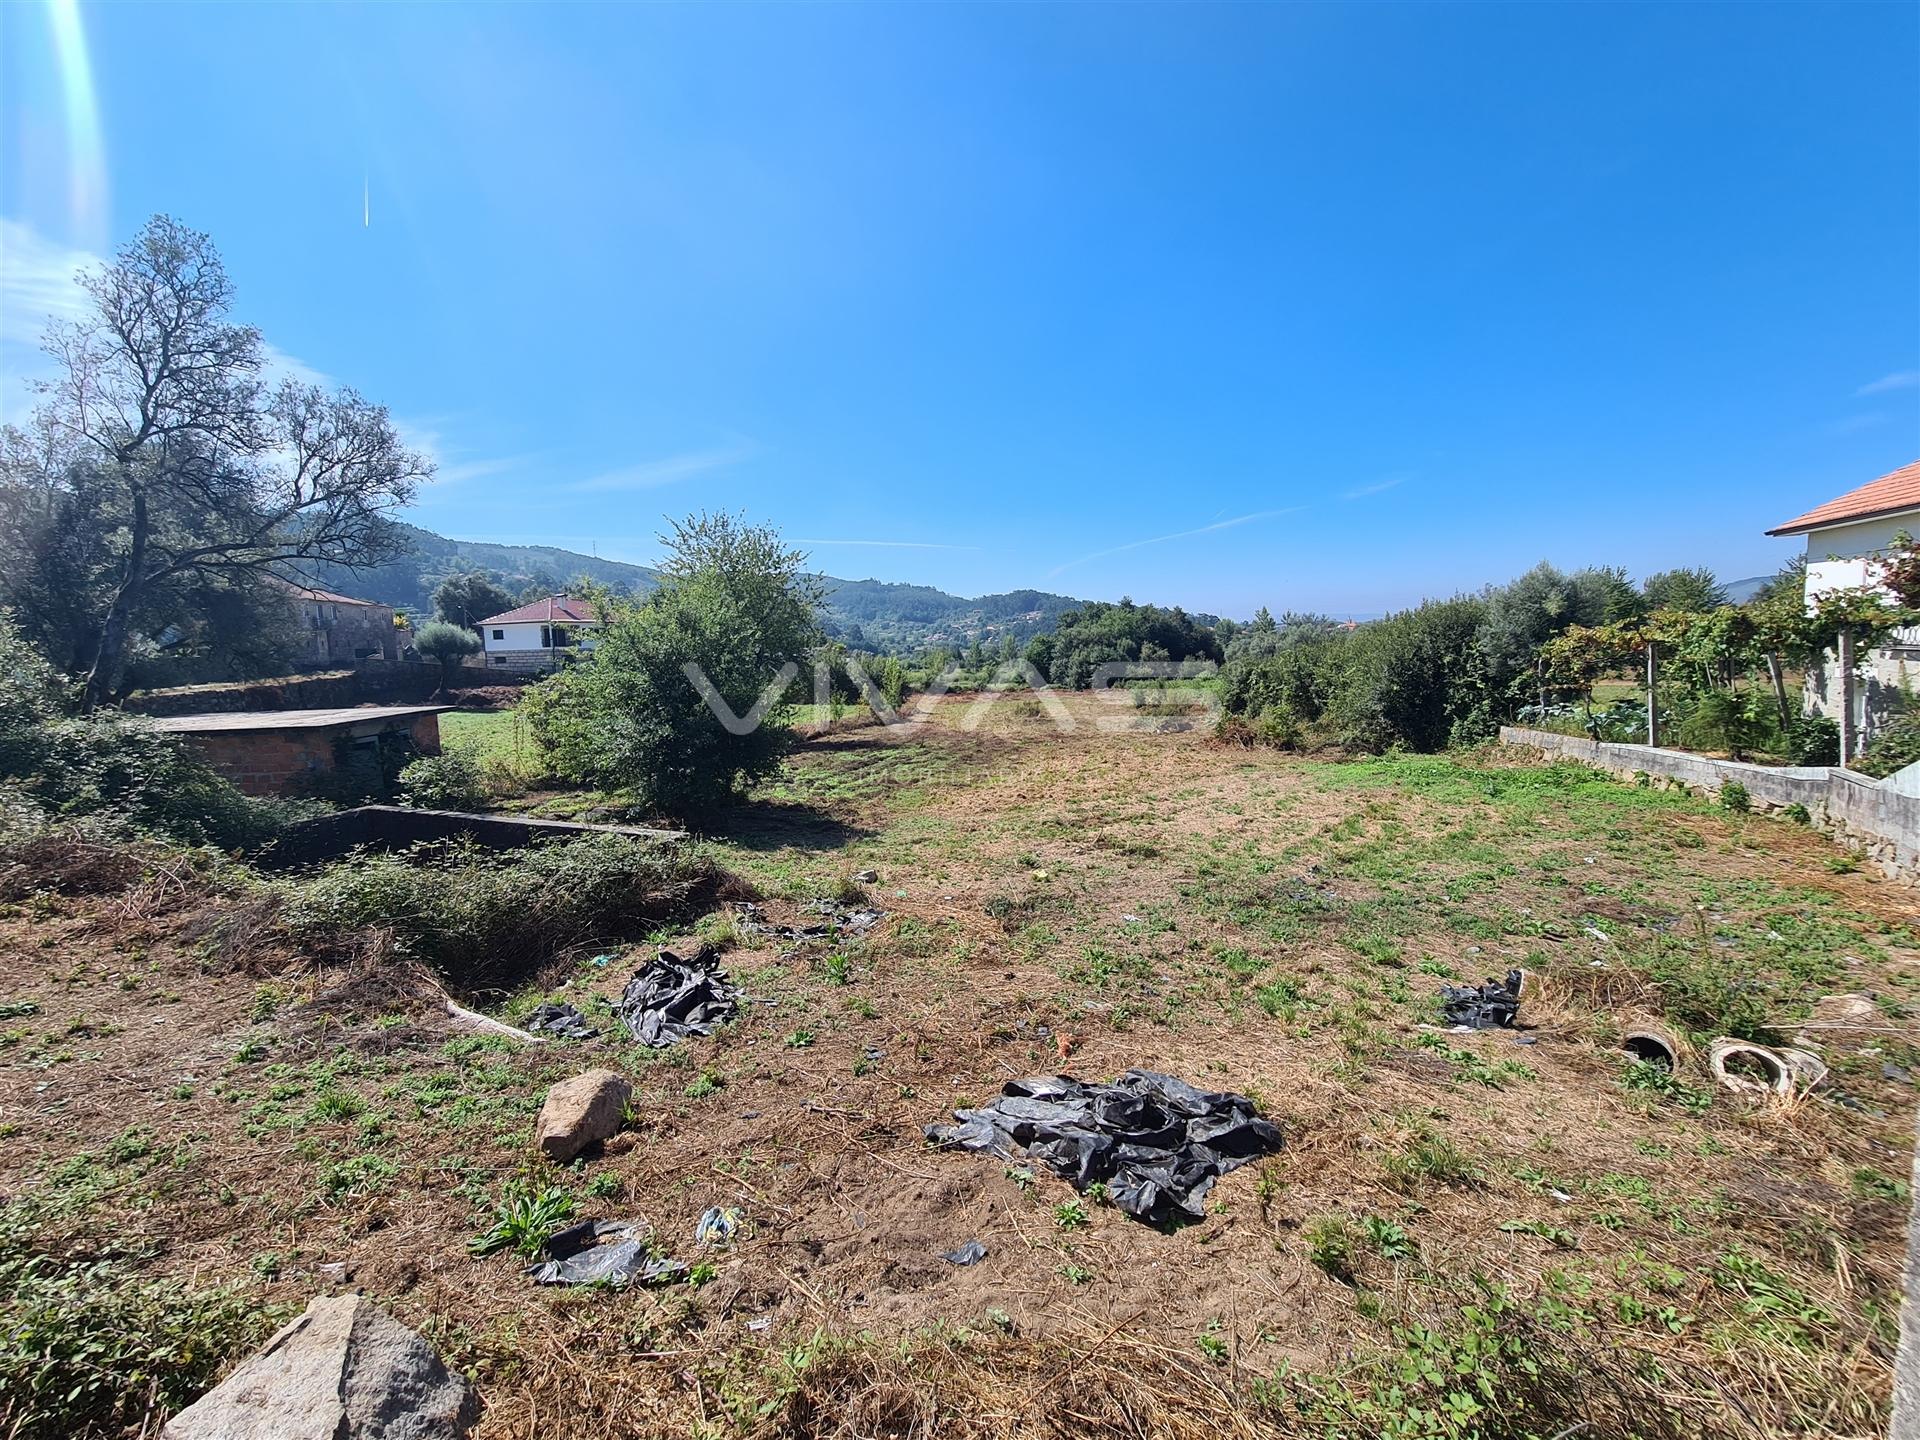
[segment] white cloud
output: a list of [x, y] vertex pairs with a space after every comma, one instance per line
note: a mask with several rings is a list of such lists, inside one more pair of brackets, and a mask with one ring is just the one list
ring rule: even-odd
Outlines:
[[1405, 482], [1408, 477], [1404, 475], [1394, 475], [1375, 483], [1358, 487], [1345, 492], [1341, 498], [1347, 500], [1355, 500], [1396, 488]]
[[759, 447], [748, 441], [739, 441], [728, 445], [678, 454], [609, 471], [575, 483], [567, 488], [579, 492], [606, 492], [647, 489], [679, 482], [697, 475], [737, 464], [757, 454]]
[[1868, 412], [1838, 419], [1827, 423], [1824, 428], [1828, 434], [1838, 437], [1842, 437], [1862, 432], [1888, 422], [1888, 416], [1879, 412]]
[[1856, 392], [1856, 396], [1867, 396], [1920, 387], [1920, 369], [1893, 372], [1863, 386]]
[[1066, 570], [1093, 560], [1165, 542], [1203, 535], [1262, 520], [1300, 512], [1308, 507], [1294, 506], [1251, 513], [1187, 530], [1147, 538], [1100, 550], [1064, 563], [1048, 572], [1048, 579], [1057, 576]]
[[95, 255], [48, 240], [30, 225], [0, 217], [0, 420], [14, 422], [23, 419], [36, 401], [30, 383], [52, 377], [52, 362], [38, 347], [49, 321], [75, 321], [89, 313], [91, 300], [74, 279], [76, 272], [99, 264]]

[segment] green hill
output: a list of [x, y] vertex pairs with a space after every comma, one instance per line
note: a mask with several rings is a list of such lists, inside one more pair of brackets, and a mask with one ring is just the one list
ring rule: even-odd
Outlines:
[[[645, 594], [659, 583], [656, 573], [647, 567], [549, 546], [500, 544], [447, 538], [416, 526], [402, 525], [411, 547], [405, 555], [384, 565], [356, 571], [332, 565], [317, 566], [313, 578], [322, 587], [388, 604], [418, 616], [432, 612], [432, 591], [450, 574], [481, 570], [514, 595], [560, 593], [582, 576], [626, 594]], [[908, 651], [928, 645], [965, 646], [975, 639], [996, 642], [1009, 633], [1019, 643], [1053, 629], [1059, 615], [1084, 603], [1071, 597], [1028, 589], [974, 598], [958, 597], [928, 586], [821, 576], [828, 591], [823, 617], [830, 634], [856, 648]]]

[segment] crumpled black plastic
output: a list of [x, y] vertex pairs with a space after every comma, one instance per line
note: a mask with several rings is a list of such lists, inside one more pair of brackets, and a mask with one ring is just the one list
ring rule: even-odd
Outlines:
[[739, 992], [718, 964], [715, 948], [704, 944], [686, 961], [665, 949], [632, 976], [615, 1009], [633, 1037], [649, 1047], [663, 1048], [694, 1035], [705, 1035], [738, 1015]]
[[675, 1280], [689, 1272], [684, 1262], [652, 1255], [649, 1244], [651, 1229], [639, 1221], [586, 1220], [556, 1232], [542, 1246], [549, 1259], [526, 1268], [526, 1272], [539, 1285], [575, 1285], [599, 1283], [618, 1287]]
[[1509, 1028], [1515, 1025], [1523, 977], [1520, 969], [1510, 969], [1503, 983], [1489, 978], [1480, 986], [1441, 986], [1441, 1004], [1444, 1021], [1449, 1025], [1467, 1025], [1474, 1029]]
[[571, 1004], [547, 1003], [538, 1007], [527, 1019], [524, 1028], [530, 1032], [542, 1032], [570, 1039], [589, 1039], [598, 1036], [599, 1030], [588, 1024], [584, 1015]]
[[807, 902], [806, 910], [827, 917], [824, 923], [799, 926], [774, 924], [765, 920], [757, 906], [749, 903], [737, 906], [737, 923], [741, 929], [750, 933], [791, 941], [828, 939], [847, 934], [863, 934], [885, 918], [885, 912], [873, 907], [848, 907], [825, 897]]
[[1157, 1225], [1205, 1217], [1204, 1200], [1215, 1179], [1250, 1160], [1279, 1149], [1284, 1141], [1278, 1127], [1258, 1115], [1251, 1099], [1234, 1093], [1207, 1092], [1160, 1073], [1132, 1068], [1111, 1084], [1091, 1083], [1056, 1074], [1007, 1082], [1000, 1097], [987, 1106], [953, 1112], [958, 1123], [927, 1125], [926, 1138], [940, 1146], [984, 1151], [1010, 1161], [1022, 1154], [1040, 1161], [1081, 1191], [1103, 1182], [1114, 1205], [1127, 1214]]
[[951, 1251], [941, 1252], [941, 1257], [954, 1265], [963, 1267], [972, 1265], [984, 1258], [988, 1252], [985, 1246], [976, 1239], [971, 1239]]

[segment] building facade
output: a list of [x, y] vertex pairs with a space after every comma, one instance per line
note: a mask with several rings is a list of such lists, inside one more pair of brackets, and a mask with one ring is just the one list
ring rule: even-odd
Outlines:
[[487, 667], [522, 670], [552, 670], [573, 656], [593, 649], [595, 632], [601, 623], [589, 602], [566, 596], [552, 596], [480, 621], [484, 662]]
[[278, 582], [288, 595], [297, 617], [302, 646], [295, 662], [303, 669], [342, 669], [373, 661], [396, 662], [400, 654], [393, 607], [282, 580]]
[[[1805, 592], [1810, 611], [1822, 596], [1837, 590], [1882, 588], [1878, 568], [1900, 534], [1920, 535], [1920, 461], [1914, 461], [1766, 532], [1774, 536], [1805, 536]], [[1856, 743], [1853, 754], [1891, 721], [1920, 685], [1920, 626], [1901, 627], [1882, 645], [1854, 656], [1853, 712], [1847, 727]], [[1830, 651], [1821, 664], [1809, 668], [1806, 680], [1807, 711], [1842, 721], [1843, 691], [1839, 658]]]

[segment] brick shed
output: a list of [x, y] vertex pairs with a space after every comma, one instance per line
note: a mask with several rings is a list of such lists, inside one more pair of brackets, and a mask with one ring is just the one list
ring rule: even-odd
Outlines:
[[405, 737], [422, 753], [439, 754], [438, 715], [451, 706], [415, 705], [332, 709], [211, 713], [160, 717], [153, 722], [158, 729], [191, 737], [218, 772], [250, 795], [296, 795], [335, 769], [342, 751], [358, 746], [377, 748], [384, 737]]

